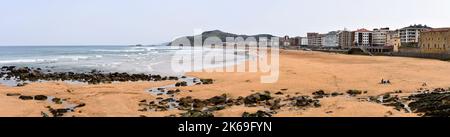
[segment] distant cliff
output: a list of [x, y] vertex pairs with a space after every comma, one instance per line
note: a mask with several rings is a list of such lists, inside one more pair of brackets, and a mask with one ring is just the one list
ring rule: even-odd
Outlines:
[[[214, 30], [212, 31], [207, 31], [202, 33], [202, 44], [205, 40], [206, 39], [212, 37], [216, 37], [222, 40], [222, 42], [226, 42], [226, 38], [230, 37], [234, 38], [241, 37], [245, 40], [246, 39], [249, 37], [254, 37], [258, 42], [259, 40], [259, 38], [266, 38], [269, 40], [273, 37], [278, 37], [273, 35], [267, 34], [249, 35], [241, 35], [225, 32], [218, 30]], [[177, 39], [185, 38], [189, 39], [191, 43], [192, 46], [194, 41], [194, 36], [184, 36], [186, 37], [181, 37]], [[172, 45], [172, 42], [171, 42], [167, 44], [168, 46]]]

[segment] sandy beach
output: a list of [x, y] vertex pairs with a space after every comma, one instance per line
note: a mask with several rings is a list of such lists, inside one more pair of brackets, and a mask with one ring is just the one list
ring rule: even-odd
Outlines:
[[[277, 111], [273, 116], [278, 117], [413, 117], [419, 115], [397, 110], [391, 107], [371, 102], [361, 101], [361, 98], [380, 95], [390, 92], [401, 90], [401, 94], [408, 95], [415, 92], [420, 88], [432, 89], [437, 88], [446, 88], [450, 87], [450, 63], [445, 61], [425, 59], [381, 56], [364, 56], [304, 51], [284, 51], [280, 51], [280, 74], [278, 82], [271, 84], [260, 84], [260, 76], [265, 73], [221, 72], [201, 72], [189, 73], [185, 75], [200, 78], [209, 78], [214, 80], [214, 84], [189, 86], [176, 88], [182, 90], [174, 98], [178, 99], [190, 96], [197, 99], [206, 99], [224, 94], [231, 98], [244, 97], [258, 92], [269, 91], [272, 95], [280, 91], [284, 95], [279, 97], [307, 95], [311, 96], [315, 91], [322, 90], [328, 93], [335, 92], [344, 94], [349, 90], [359, 90], [368, 92], [357, 97], [351, 97], [347, 95], [319, 99], [321, 106], [313, 108], [299, 109], [284, 107]], [[184, 111], [176, 109], [171, 109], [167, 111], [137, 111], [140, 109], [139, 102], [143, 100], [150, 101], [155, 101], [158, 96], [148, 93], [148, 89], [175, 83], [177, 81], [163, 81], [161, 82], [123, 82], [119, 83], [91, 85], [83, 84], [71, 84], [60, 82], [32, 83], [22, 87], [8, 87], [0, 84], [0, 116], [7, 117], [13, 116], [40, 117], [42, 113], [48, 113], [48, 107], [57, 108], [59, 104], [43, 101], [21, 100], [16, 97], [5, 95], [9, 93], [19, 93], [23, 95], [44, 95], [67, 99], [67, 102], [84, 103], [85, 106], [78, 108], [73, 112], [69, 112], [64, 116], [87, 117], [132, 117], [145, 116], [158, 117], [176, 115]], [[242, 106], [234, 106], [221, 110], [213, 112], [214, 116], [221, 117], [240, 117], [245, 112], [254, 112], [267, 109], [261, 106], [253, 107]], [[390, 80], [391, 84], [380, 84], [381, 79]], [[169, 98], [163, 94], [162, 98]]]

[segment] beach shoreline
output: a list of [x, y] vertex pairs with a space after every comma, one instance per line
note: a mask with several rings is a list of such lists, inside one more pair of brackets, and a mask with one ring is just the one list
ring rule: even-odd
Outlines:
[[[31, 83], [21, 87], [8, 87], [0, 84], [0, 116], [11, 116], [40, 117], [43, 113], [50, 114], [48, 106], [52, 108], [62, 107], [61, 105], [33, 100], [21, 100], [16, 96], [7, 96], [8, 93], [17, 93], [23, 95], [44, 95], [67, 99], [67, 101], [86, 105], [71, 112], [67, 112], [63, 116], [88, 117], [129, 117], [148, 116], [152, 117], [179, 116], [187, 111], [180, 109], [170, 109], [158, 111], [147, 111], [148, 107], [157, 109], [162, 105], [161, 100], [172, 99], [179, 101], [188, 97], [205, 102], [206, 106], [212, 102], [212, 98], [219, 100], [223, 97], [234, 101], [221, 103], [206, 108], [226, 107], [210, 112], [217, 117], [241, 117], [245, 113], [255, 113], [259, 111], [270, 112], [270, 116], [279, 117], [414, 117], [419, 115], [415, 113], [408, 113], [403, 110], [398, 110], [393, 107], [370, 101], [363, 100], [371, 97], [389, 94], [401, 97], [410, 95], [426, 89], [446, 88], [450, 86], [450, 78], [444, 77], [450, 73], [450, 63], [436, 60], [398, 57], [370, 56], [347, 55], [309, 51], [298, 51], [280, 50], [280, 71], [279, 80], [272, 84], [262, 84], [259, 77], [265, 73], [235, 72], [195, 72], [187, 73], [186, 76], [213, 80], [213, 84], [201, 84], [189, 86], [170, 87], [166, 90], [174, 90], [179, 89], [179, 91], [171, 94], [156, 95], [148, 92], [149, 89], [174, 84], [180, 81], [160, 81], [105, 83], [92, 85], [72, 84], [57, 82]], [[266, 92], [270, 93], [271, 100], [258, 101], [251, 105], [247, 105], [246, 101], [255, 94]], [[300, 108], [291, 102], [298, 102], [300, 96], [309, 96], [302, 99], [310, 102]], [[362, 93], [354, 96], [347, 92], [353, 90], [363, 91]], [[391, 84], [379, 84], [382, 79], [389, 80]], [[323, 91], [324, 97], [316, 98], [319, 90]], [[239, 104], [238, 97], [242, 97], [245, 104]], [[276, 110], [271, 111], [276, 104], [281, 105]], [[331, 96], [331, 93], [336, 93], [336, 96]], [[275, 102], [280, 99], [279, 103]]]

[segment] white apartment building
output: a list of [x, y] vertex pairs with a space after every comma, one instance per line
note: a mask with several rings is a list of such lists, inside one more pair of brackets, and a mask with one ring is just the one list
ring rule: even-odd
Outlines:
[[424, 26], [419, 24], [420, 25], [411, 25], [411, 26], [400, 29], [399, 30], [398, 32], [400, 37], [401, 43], [417, 43], [419, 42], [420, 32], [424, 30], [431, 29], [431, 28], [425, 25]]
[[301, 37], [300, 45], [303, 46], [308, 46], [308, 38], [306, 37]]
[[367, 47], [372, 45], [372, 40], [373, 32], [366, 29], [357, 29], [359, 30], [355, 31], [354, 40], [355, 46], [359, 47], [363, 46], [361, 47]]
[[373, 35], [372, 46], [385, 46], [387, 43], [387, 38], [390, 31], [389, 28], [382, 28], [378, 29], [374, 29], [373, 31]]
[[322, 47], [327, 48], [338, 48], [339, 46], [339, 35], [338, 37], [339, 32], [337, 31], [332, 31], [328, 33], [323, 35], [322, 40]]

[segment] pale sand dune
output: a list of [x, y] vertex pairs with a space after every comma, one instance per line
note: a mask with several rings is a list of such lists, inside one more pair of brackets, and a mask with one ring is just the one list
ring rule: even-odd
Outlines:
[[[284, 93], [292, 96], [301, 95], [309, 95], [320, 88], [328, 92], [339, 92], [343, 93], [347, 90], [352, 89], [367, 90], [369, 93], [361, 96], [378, 95], [396, 90], [401, 90], [405, 93], [410, 93], [421, 87], [425, 81], [428, 86], [423, 88], [433, 88], [440, 87], [445, 88], [450, 86], [450, 62], [424, 59], [393, 57], [377, 57], [349, 55], [315, 52], [293, 51], [281, 51], [280, 58], [280, 75], [278, 83], [268, 84], [260, 84], [261, 73], [226, 73], [216, 72], [212, 73], [204, 72], [188, 73], [187, 75], [203, 78], [211, 78], [215, 80], [213, 85], [199, 85], [179, 88], [185, 91], [192, 90], [192, 92], [181, 92], [177, 97], [193, 96], [195, 98], [205, 99], [225, 93], [232, 97], [245, 96], [260, 91], [268, 90], [274, 93], [284, 89], [288, 89]], [[40, 116], [41, 111], [47, 112], [46, 106], [54, 106], [47, 102], [29, 101], [23, 101], [13, 97], [7, 97], [5, 93], [21, 93], [25, 95], [36, 95], [40, 94], [65, 98], [69, 98], [69, 101], [86, 103], [85, 107], [80, 108], [75, 112], [66, 114], [70, 116], [138, 116], [142, 115], [149, 116], [167, 116], [171, 114], [178, 114], [183, 111], [175, 110], [163, 112], [139, 112], [138, 102], [143, 99], [154, 100], [157, 96], [144, 92], [150, 88], [175, 83], [167, 81], [165, 82], [142, 82], [93, 85], [85, 85], [58, 83], [51, 82], [47, 83], [35, 83], [22, 87], [13, 88], [0, 85], [0, 116]], [[345, 96], [321, 99], [322, 107], [303, 110], [285, 108], [273, 116], [301, 117], [356, 116], [376, 117], [391, 116], [416, 116], [416, 115], [397, 111], [390, 107], [368, 102], [361, 102], [356, 99]], [[227, 116], [240, 117], [243, 112], [255, 112], [265, 108], [252, 108], [240, 106], [234, 106], [227, 109], [215, 112], [215, 116]], [[384, 85], [378, 84], [382, 78], [392, 81], [392, 85]]]

